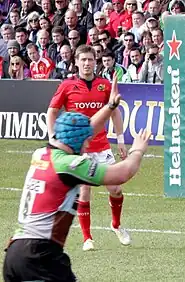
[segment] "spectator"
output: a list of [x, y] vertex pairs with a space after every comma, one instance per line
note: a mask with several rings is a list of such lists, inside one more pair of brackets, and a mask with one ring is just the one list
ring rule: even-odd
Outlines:
[[9, 21], [13, 28], [15, 29], [16, 28], [18, 24], [20, 19], [20, 15], [18, 10], [17, 9], [13, 9], [10, 13], [9, 17]]
[[41, 2], [41, 6], [44, 13], [43, 16], [44, 16], [50, 20], [52, 22], [54, 15], [54, 14], [52, 10], [51, 0], [42, 0]]
[[53, 18], [52, 23], [55, 26], [63, 26], [64, 22], [64, 20], [65, 14], [68, 8], [68, 0], [55, 0], [55, 3], [56, 11]]
[[3, 24], [1, 27], [1, 35], [5, 43], [8, 43], [9, 40], [14, 39], [15, 33], [13, 27], [9, 24]]
[[162, 29], [158, 28], [157, 28], [153, 30], [152, 31], [152, 39], [153, 43], [157, 45], [159, 48], [159, 53], [163, 55], [164, 55], [164, 44], [163, 33]]
[[113, 7], [114, 11], [111, 13], [110, 18], [110, 25], [111, 29], [113, 29], [115, 35], [116, 33], [116, 37], [120, 37], [118, 35], [118, 28], [123, 25], [121, 24], [124, 20], [125, 18], [125, 14], [123, 5], [125, 1], [123, 0], [112, 0]]
[[185, 5], [184, 1], [176, 0], [172, 0], [169, 4], [169, 10], [172, 15], [175, 15], [185, 13]]
[[75, 11], [78, 18], [78, 22], [80, 25], [85, 27], [88, 32], [93, 26], [93, 18], [92, 14], [85, 9], [82, 4], [82, 0], [71, 0], [70, 4], [71, 9], [73, 9]]
[[150, 32], [154, 29], [158, 27], [159, 27], [159, 22], [157, 18], [155, 17], [151, 17], [149, 18], [145, 21], [145, 23], [140, 27], [140, 31], [141, 35], [144, 31], [150, 31]]
[[9, 78], [8, 70], [9, 64], [1, 55], [0, 58], [0, 79], [5, 78]]
[[26, 27], [27, 23], [27, 19], [30, 13], [35, 12], [36, 12], [41, 15], [43, 12], [41, 7], [37, 5], [35, 1], [33, 0], [21, 0], [22, 4], [22, 8], [21, 10], [20, 17], [19, 26], [24, 27]]
[[31, 61], [30, 68], [31, 74], [31, 78], [36, 79], [48, 79], [50, 76], [55, 67], [54, 63], [48, 58], [44, 58], [40, 57], [37, 45], [33, 43], [29, 43], [27, 46], [28, 55]]
[[39, 23], [40, 29], [45, 30], [46, 30], [50, 33], [48, 34], [51, 34], [52, 27], [51, 22], [49, 18], [44, 16], [45, 15], [41, 15], [39, 18]]
[[163, 60], [163, 56], [159, 54], [159, 48], [156, 44], [152, 44], [148, 49], [148, 51], [145, 56], [145, 60], [143, 64], [139, 73], [139, 82], [151, 83], [156, 84], [154, 83], [161, 84], [162, 84], [164, 80], [164, 68], [163, 64], [164, 64]]
[[104, 78], [108, 79], [111, 82], [113, 79], [114, 73], [116, 73], [118, 81], [118, 82], [122, 82], [125, 74], [126, 72], [125, 68], [115, 62], [115, 58], [114, 53], [113, 53], [110, 51], [105, 51], [102, 56], [103, 69], [102, 72], [101, 76]]
[[54, 26], [52, 30], [52, 36], [53, 44], [50, 45], [48, 49], [48, 55], [51, 60], [55, 63], [56, 63], [57, 59], [57, 57], [59, 54], [61, 46], [66, 45], [66, 44], [69, 45], [69, 43], [66, 38], [65, 40], [64, 33], [62, 27], [58, 26]]
[[39, 55], [42, 57], [47, 58], [48, 56], [49, 39], [49, 33], [45, 30], [39, 30], [37, 34], [37, 44], [39, 52]]
[[102, 58], [103, 52], [103, 48], [101, 44], [97, 43], [92, 46], [95, 51], [95, 55], [96, 63], [94, 71], [95, 74], [99, 76], [102, 72], [103, 68]]
[[144, 15], [143, 13], [139, 11], [135, 11], [132, 15], [132, 23], [133, 27], [130, 29], [130, 33], [131, 31], [135, 36], [135, 42], [138, 43], [141, 39], [140, 27], [144, 24], [145, 20]]
[[27, 66], [29, 67], [30, 63], [30, 60], [28, 56], [26, 46], [30, 43], [32, 42], [28, 39], [28, 31], [23, 27], [18, 27], [15, 31], [15, 38], [17, 42], [18, 42], [20, 47], [20, 51], [19, 53], [21, 57], [24, 61]]
[[80, 44], [81, 43], [80, 40], [80, 35], [78, 31], [76, 30], [71, 30], [68, 35], [68, 38], [71, 50], [72, 50], [72, 54], [74, 54], [76, 50], [76, 49]]
[[9, 40], [7, 46], [9, 57], [11, 60], [11, 57], [18, 55], [20, 51], [20, 46], [18, 42], [16, 40], [12, 39], [13, 40]]
[[27, 18], [27, 28], [29, 32], [29, 40], [35, 43], [36, 43], [37, 39], [37, 33], [40, 27], [39, 24], [39, 14], [37, 12], [33, 12], [29, 14]]
[[111, 37], [110, 33], [106, 30], [100, 32], [98, 37], [99, 39], [100, 44], [102, 45], [104, 50], [108, 49], [110, 50], [114, 50], [115, 45], [118, 43], [116, 39], [112, 38]]
[[65, 36], [69, 37], [68, 36], [69, 32], [72, 30], [77, 30], [79, 32], [80, 36], [80, 43], [82, 44], [86, 43], [87, 39], [87, 32], [85, 27], [78, 24], [78, 18], [76, 12], [72, 10], [67, 10], [65, 16], [64, 32]]
[[22, 80], [30, 77], [30, 72], [28, 68], [25, 65], [24, 61], [18, 56], [13, 56], [15, 57], [11, 57], [10, 62], [9, 71], [9, 75], [11, 79], [17, 79]]
[[146, 51], [152, 44], [152, 35], [150, 31], [145, 31], [142, 35], [140, 45], [141, 43], [141, 50], [142, 54], [144, 54], [145, 56]]
[[115, 35], [114, 30], [112, 29], [110, 25], [107, 24], [107, 22], [105, 14], [102, 12], [96, 12], [94, 15], [94, 20], [95, 26], [99, 32], [103, 30], [108, 30], [111, 35], [111, 37], [113, 37], [114, 39]]
[[127, 72], [124, 78], [124, 82], [131, 83], [135, 83], [139, 82], [139, 73], [141, 69], [143, 62], [143, 56], [140, 49], [138, 48], [132, 48], [130, 51], [130, 57], [131, 63], [128, 68], [127, 71]]
[[126, 0], [124, 4], [124, 8], [125, 12], [124, 13], [124, 17], [121, 22], [121, 25], [124, 31], [126, 31], [132, 28], [132, 15], [137, 9], [137, 1], [135, 0]]
[[104, 3], [101, 10], [105, 15], [107, 19], [107, 25], [110, 21], [110, 16], [113, 11], [114, 11], [113, 6], [113, 4], [109, 2], [105, 2], [107, 3]]
[[88, 33], [87, 43], [88, 45], [92, 45], [98, 42], [99, 39], [98, 38], [99, 31], [98, 30], [96, 27], [94, 27], [90, 29]]
[[135, 47], [139, 46], [135, 43], [134, 39], [135, 40], [134, 34], [130, 32], [126, 32], [125, 34], [121, 36], [122, 46], [117, 50], [116, 51], [116, 62], [121, 65], [126, 69], [127, 69], [131, 62], [130, 59], [130, 51], [135, 45]]
[[159, 18], [160, 14], [160, 2], [158, 1], [152, 0], [154, 1], [149, 2], [148, 8], [145, 14], [145, 18], [147, 19], [151, 17], [155, 17], [155, 16]]

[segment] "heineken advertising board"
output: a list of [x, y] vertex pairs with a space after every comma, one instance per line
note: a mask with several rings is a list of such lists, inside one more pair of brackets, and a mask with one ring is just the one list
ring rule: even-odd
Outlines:
[[164, 180], [165, 184], [164, 191], [166, 197], [185, 197], [185, 15], [179, 15], [177, 16], [169, 16], [165, 18], [165, 35], [164, 40], [165, 44], [165, 48], [164, 52], [165, 56], [165, 68], [164, 91], [165, 115], [164, 134], [165, 138], [164, 145]]

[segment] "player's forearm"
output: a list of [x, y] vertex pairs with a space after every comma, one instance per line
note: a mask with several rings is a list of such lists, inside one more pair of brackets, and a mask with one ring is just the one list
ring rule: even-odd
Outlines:
[[91, 118], [91, 125], [92, 125], [94, 129], [94, 133], [93, 136], [94, 136], [104, 128], [105, 124], [105, 123], [110, 117], [114, 110], [113, 110], [108, 106], [110, 105], [107, 105], [105, 106], [94, 115]]
[[139, 150], [135, 150], [124, 160], [120, 162], [113, 165], [109, 166], [106, 172], [104, 179], [104, 185], [118, 185], [122, 184], [126, 182], [136, 174], [139, 169], [143, 155], [143, 153]]
[[58, 113], [59, 110], [55, 108], [48, 108], [46, 119], [46, 121], [48, 132], [49, 138], [53, 136], [54, 134], [54, 124], [57, 117]]
[[119, 108], [116, 108], [112, 114], [111, 116], [113, 123], [115, 132], [117, 136], [123, 136], [123, 119], [120, 111]]

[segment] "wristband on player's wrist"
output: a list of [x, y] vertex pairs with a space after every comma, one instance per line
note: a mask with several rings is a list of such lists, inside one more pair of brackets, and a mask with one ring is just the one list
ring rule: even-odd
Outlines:
[[124, 144], [124, 137], [121, 133], [120, 135], [117, 135], [117, 143], [120, 144], [120, 143]]
[[108, 105], [108, 107], [112, 110], [116, 109], [119, 104], [120, 103], [113, 102], [109, 102]]
[[128, 155], [130, 155], [135, 152], [140, 152], [143, 157], [144, 153], [141, 149], [133, 149], [135, 150], [130, 149], [128, 152]]

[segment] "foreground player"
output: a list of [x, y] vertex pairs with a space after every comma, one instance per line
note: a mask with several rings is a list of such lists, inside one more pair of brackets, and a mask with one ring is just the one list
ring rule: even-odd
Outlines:
[[[61, 83], [50, 104], [47, 114], [47, 122], [49, 137], [51, 138], [54, 134], [53, 129], [54, 123], [60, 109], [64, 106], [67, 111], [77, 111], [91, 117], [103, 107], [108, 102], [111, 89], [111, 85], [109, 81], [99, 77], [95, 77], [94, 73], [95, 63], [95, 52], [93, 48], [85, 45], [82, 45], [77, 48], [75, 56], [76, 61], [79, 71], [79, 75], [66, 80]], [[81, 188], [78, 206], [78, 216], [84, 239], [83, 250], [86, 251], [94, 249], [92, 237], [90, 230], [90, 186], [83, 185]], [[131, 241], [130, 236], [126, 230], [120, 227], [120, 221], [123, 202], [123, 197], [121, 187], [117, 186], [109, 188], [110, 192], [109, 201], [112, 213], [112, 218], [111, 227], [118, 237], [121, 243], [125, 245], [129, 245]], [[115, 159], [111, 150], [110, 145], [106, 136], [107, 134], [104, 128], [90, 143], [86, 151], [89, 155], [94, 157], [94, 159], [102, 163], [109, 164], [115, 163]], [[118, 108], [112, 113], [112, 118], [117, 136], [119, 152], [123, 160], [126, 156], [126, 151], [123, 138], [123, 123], [120, 111]]]
[[86, 155], [78, 156], [83, 153], [90, 137], [97, 132], [114, 107], [116, 103], [112, 103], [100, 111], [96, 117], [91, 119], [91, 125], [88, 117], [79, 113], [66, 112], [57, 119], [55, 125], [55, 140], [52, 140], [55, 146], [48, 145], [47, 147], [36, 150], [32, 156], [31, 165], [26, 177], [19, 210], [19, 222], [21, 225], [14, 235], [8, 248], [4, 263], [4, 269], [3, 273], [5, 282], [16, 282], [24, 281], [35, 282], [39, 281], [62, 282], [73, 282], [77, 281], [75, 276], [72, 271], [69, 256], [63, 252], [64, 244], [74, 217], [77, 208], [78, 194], [78, 184], [85, 184], [97, 186], [104, 184], [118, 185], [127, 181], [136, 174], [147, 146], [150, 135], [144, 130], [137, 135], [131, 148], [127, 159], [113, 165], [100, 164]]

